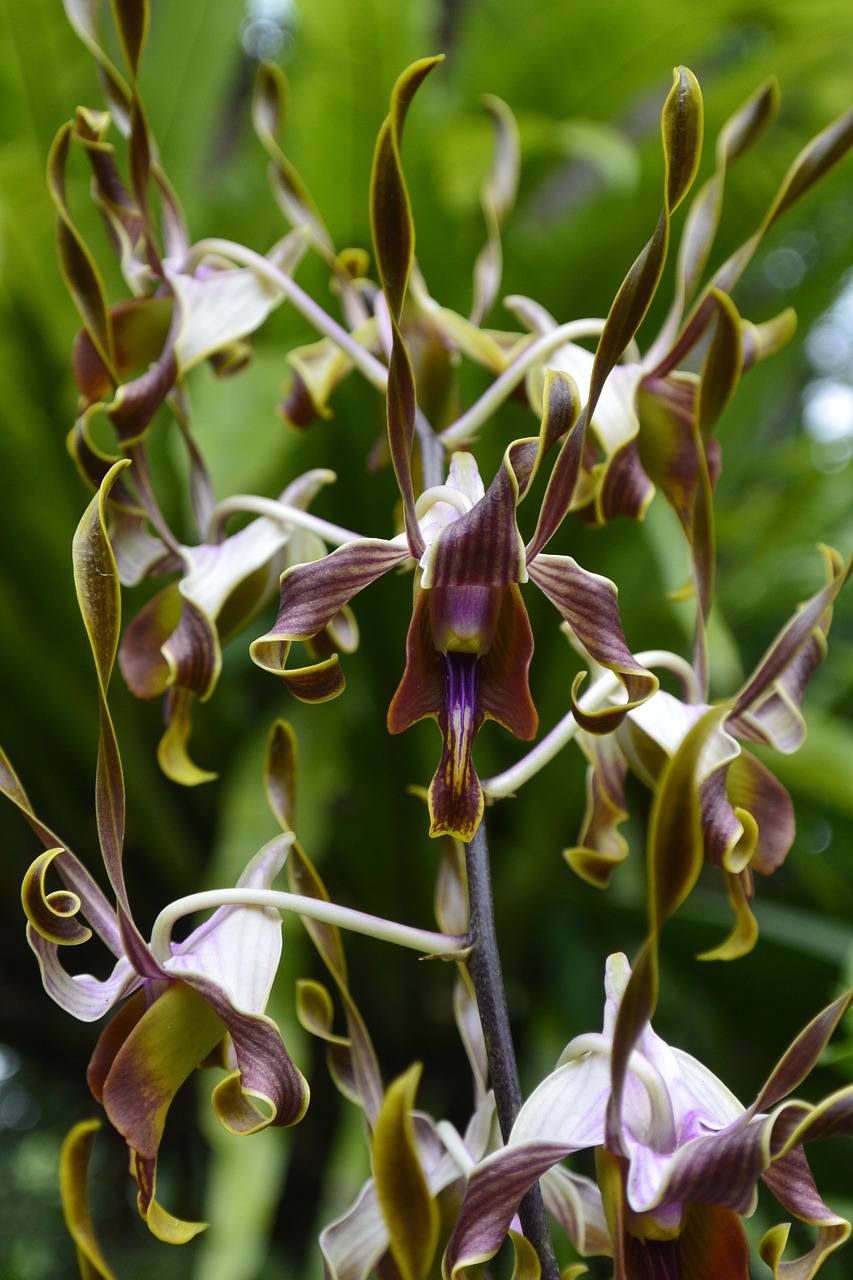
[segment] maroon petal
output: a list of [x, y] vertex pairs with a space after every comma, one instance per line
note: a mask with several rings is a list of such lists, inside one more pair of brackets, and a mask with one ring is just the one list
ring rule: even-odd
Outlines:
[[483, 717], [497, 721], [521, 740], [532, 740], [538, 727], [538, 716], [530, 695], [528, 673], [534, 649], [534, 640], [527, 613], [518, 587], [514, 585], [504, 589], [500, 614], [492, 647], [481, 657], [478, 707]]
[[406, 641], [406, 664], [403, 676], [387, 712], [387, 726], [390, 734], [399, 734], [426, 717], [438, 717], [444, 705], [445, 693], [445, 678], [440, 655], [433, 644], [427, 592], [418, 591]]
[[607, 735], [588, 739], [583, 746], [591, 760], [586, 779], [587, 803], [578, 845], [564, 850], [564, 856], [576, 874], [597, 887], [606, 887], [612, 872], [628, 855], [628, 844], [617, 829], [626, 819], [624, 783], [628, 768], [624, 754], [615, 737]]
[[616, 586], [607, 579], [583, 570], [571, 557], [546, 555], [538, 555], [527, 567], [530, 577], [555, 605], [580, 642], [598, 664], [614, 672], [623, 684], [628, 700], [623, 704], [592, 713], [583, 713], [577, 705], [573, 690], [573, 713], [580, 724], [590, 732], [605, 733], [617, 727], [629, 710], [649, 698], [658, 688], [658, 680], [636, 661], [627, 646], [619, 617]]
[[437, 717], [443, 740], [441, 759], [427, 795], [431, 819], [430, 836], [452, 835], [465, 842], [470, 841], [480, 823], [484, 806], [483, 793], [471, 759], [473, 741], [483, 721], [483, 714], [478, 710], [479, 659], [473, 654], [449, 653], [441, 658], [445, 681], [445, 704]]

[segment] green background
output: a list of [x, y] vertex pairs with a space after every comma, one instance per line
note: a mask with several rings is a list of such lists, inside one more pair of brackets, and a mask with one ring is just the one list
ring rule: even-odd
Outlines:
[[[405, 160], [418, 230], [417, 255], [433, 297], [465, 314], [471, 302], [471, 266], [484, 238], [477, 194], [492, 145], [479, 95], [501, 95], [518, 115], [523, 151], [519, 200], [505, 230], [503, 292], [532, 295], [561, 320], [602, 314], [657, 218], [663, 172], [657, 121], [675, 63], [689, 64], [704, 87], [707, 141], [700, 179], [712, 171], [714, 137], [727, 116], [770, 73], [781, 81], [780, 119], [728, 181], [715, 264], [754, 230], [798, 148], [851, 103], [853, 8], [844, 0], [704, 4], [700, 14], [670, 0], [593, 4], [371, 0], [303, 0], [282, 57], [293, 93], [284, 142], [339, 247], [370, 244], [366, 198], [373, 145], [396, 74], [412, 59], [442, 50], [448, 57], [420, 94], [406, 128]], [[69, 542], [88, 498], [63, 445], [76, 408], [68, 351], [79, 322], [59, 277], [44, 169], [52, 136], [78, 105], [102, 106], [92, 60], [69, 28], [58, 0], [0, 3], [0, 738], [40, 813], [93, 868], [98, 864], [92, 799], [97, 736], [95, 677], [73, 594]], [[430, 724], [389, 740], [384, 714], [402, 670], [410, 585], [391, 574], [357, 603], [362, 646], [345, 664], [349, 689], [336, 704], [304, 709], [248, 662], [245, 643], [272, 621], [275, 609], [229, 646], [215, 699], [197, 710], [194, 755], [220, 782], [184, 792], [160, 776], [153, 753], [162, 727], [160, 706], [133, 702], [116, 675], [111, 699], [128, 778], [128, 887], [143, 929], [167, 900], [202, 883], [227, 883], [275, 829], [260, 787], [264, 738], [273, 715], [290, 717], [301, 740], [299, 834], [337, 900], [428, 927], [436, 859], [420, 806], [405, 787], [428, 782], [439, 740]], [[851, 463], [803, 432], [803, 388], [815, 376], [803, 343], [837, 296], [853, 259], [853, 162], [849, 158], [772, 231], [735, 295], [744, 314], [763, 321], [791, 302], [801, 321], [795, 342], [747, 377], [719, 427], [724, 469], [717, 493], [719, 576], [713, 639], [715, 693], [731, 693], [799, 602], [820, 585], [819, 541], [852, 550]], [[747, 1103], [791, 1037], [850, 977], [853, 948], [853, 772], [851, 599], [839, 601], [828, 659], [807, 693], [808, 741], [796, 757], [771, 762], [796, 799], [799, 836], [785, 865], [758, 893], [762, 939], [748, 959], [711, 968], [693, 960], [727, 925], [722, 886], [709, 876], [666, 931], [658, 1032], [703, 1060]], [[170, 1115], [161, 1171], [161, 1199], [186, 1217], [212, 1215], [216, 1226], [185, 1251], [157, 1244], [136, 1218], [119, 1140], [99, 1144], [94, 1201], [105, 1248], [119, 1276], [192, 1276], [194, 1280], [320, 1276], [316, 1229], [349, 1204], [367, 1171], [358, 1120], [327, 1084], [321, 1053], [294, 1023], [293, 979], [319, 972], [295, 921], [285, 921], [285, 957], [272, 1009], [313, 1088], [312, 1108], [300, 1129], [226, 1144], [213, 1129], [205, 1079]], [[573, 746], [490, 819], [498, 923], [524, 1084], [531, 1089], [575, 1033], [599, 1027], [604, 959], [611, 950], [635, 951], [643, 935], [642, 820], [647, 797], [637, 788], [627, 832], [633, 855], [604, 895], [575, 880], [559, 855], [576, 838], [583, 806], [583, 759]], [[59, 1141], [73, 1121], [98, 1111], [84, 1085], [94, 1034], [49, 1004], [24, 937], [18, 883], [39, 847], [11, 806], [0, 807], [0, 1031], [7, 1077], [0, 1085], [0, 1276], [13, 1280], [62, 1280], [75, 1274], [72, 1248], [62, 1226], [54, 1174]], [[194, 237], [225, 235], [263, 252], [288, 229], [268, 190], [265, 159], [248, 117], [254, 66], [239, 45], [244, 6], [231, 0], [156, 3], [141, 83], [152, 129]], [[252, 367], [228, 383], [199, 368], [189, 379], [194, 421], [221, 498], [233, 490], [274, 494], [307, 466], [332, 466], [339, 482], [313, 509], [363, 533], [388, 537], [395, 492], [389, 471], [369, 475], [364, 458], [383, 425], [379, 400], [353, 379], [334, 396], [334, 419], [296, 437], [276, 417], [289, 347], [314, 337], [297, 315], [283, 308], [256, 337]], [[471, 1097], [466, 1065], [449, 1014], [450, 971], [357, 939], [348, 945], [354, 987], [389, 1080], [416, 1058], [426, 1064], [419, 1103], [463, 1126]], [[600, 532], [567, 521], [552, 548], [617, 581], [630, 646], [689, 648], [689, 610], [664, 599], [688, 571], [672, 513], [658, 501], [643, 526], [621, 521]], [[537, 644], [531, 687], [546, 729], [566, 708], [571, 673], [553, 609], [527, 592]], [[82, 160], [69, 173], [69, 203], [96, 249], [114, 301], [124, 288], [88, 199]], [[835, 1209], [853, 1214], [851, 1149], [839, 1142], [815, 1153], [819, 1184]], [[510, 404], [487, 431], [480, 456], [487, 475], [509, 439], [532, 430], [530, 415]], [[518, 759], [517, 743], [491, 725], [477, 743], [478, 771], [486, 777]], [[851, 1079], [841, 1032], [835, 1057], [801, 1092], [814, 1099]], [[306, 260], [296, 278], [333, 310], [322, 267]], [[671, 296], [672, 263], [639, 340], [647, 346]], [[152, 446], [164, 477], [178, 454], [164, 418]], [[177, 481], [165, 501], [175, 525], [192, 536]], [[487, 384], [482, 372], [462, 370], [466, 400]], [[850, 1250], [825, 1265], [826, 1279], [848, 1275]], [[784, 1216], [767, 1197], [754, 1232]], [[151, 591], [144, 586], [125, 594], [128, 619]], [[779, 288], [779, 264], [795, 262], [791, 283]], [[510, 326], [498, 304], [488, 323]]]

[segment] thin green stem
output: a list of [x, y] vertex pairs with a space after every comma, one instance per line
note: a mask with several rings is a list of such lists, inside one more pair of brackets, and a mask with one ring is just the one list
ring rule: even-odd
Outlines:
[[[499, 1124], [503, 1138], [507, 1140], [523, 1100], [508, 1014], [496, 933], [487, 840], [484, 820], [466, 848], [469, 909], [469, 942], [472, 948], [468, 961], [468, 967], [475, 990]], [[543, 1280], [559, 1280], [559, 1271], [554, 1253], [541, 1192], [538, 1183], [526, 1194], [519, 1207], [519, 1216], [524, 1233], [536, 1251], [541, 1263]]]

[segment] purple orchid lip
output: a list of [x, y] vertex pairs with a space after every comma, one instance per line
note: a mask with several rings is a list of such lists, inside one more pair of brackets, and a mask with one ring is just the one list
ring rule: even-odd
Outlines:
[[479, 657], [490, 649], [494, 639], [501, 610], [503, 593], [502, 587], [467, 585], [459, 587], [436, 586], [429, 589], [428, 602], [433, 639], [436, 649], [443, 654], [469, 654]]
[[441, 660], [446, 692], [446, 710], [440, 723], [444, 739], [441, 760], [430, 789], [430, 804], [433, 817], [431, 835], [445, 831], [456, 831], [470, 838], [479, 823], [484, 802], [479, 782], [471, 761], [472, 746], [482, 718], [478, 711], [478, 694], [480, 679], [480, 661], [476, 654], [450, 651]]

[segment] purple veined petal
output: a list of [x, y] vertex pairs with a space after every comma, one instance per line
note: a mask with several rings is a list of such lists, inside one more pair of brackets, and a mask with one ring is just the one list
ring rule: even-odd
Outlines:
[[751, 706], [732, 719], [733, 732], [748, 741], [759, 742], [789, 755], [799, 749], [805, 737], [806, 727], [801, 707], [806, 685], [817, 667], [825, 659], [827, 647], [824, 633], [816, 630], [768, 691], [759, 696]]
[[[208, 698], [212, 693], [218, 680], [221, 667], [221, 652], [218, 634], [210, 616], [190, 599], [184, 598], [178, 624], [159, 649], [167, 667], [166, 686], [190, 691], [202, 699]], [[181, 590], [182, 584], [178, 584], [179, 593], [184, 594]]]
[[574, 1148], [543, 1140], [526, 1142], [506, 1147], [483, 1160], [471, 1173], [463, 1202], [443, 1259], [442, 1274], [445, 1280], [456, 1280], [466, 1267], [488, 1260], [497, 1252], [511, 1225], [520, 1201], [533, 1184]]
[[750, 866], [756, 850], [758, 836], [757, 823], [748, 809], [733, 807], [727, 786], [729, 769], [724, 765], [710, 773], [701, 783], [699, 790], [704, 853], [706, 860], [730, 873], [741, 874]]
[[387, 540], [365, 539], [337, 548], [322, 560], [294, 567], [286, 571], [282, 579], [282, 602], [276, 622], [272, 630], [249, 646], [251, 655], [259, 665], [264, 666], [264, 645], [283, 639], [289, 640], [310, 638], [327, 625], [352, 598], [384, 573], [405, 563], [409, 558], [409, 548]]
[[752, 1106], [750, 1112], [766, 1111], [791, 1092], [802, 1082], [813, 1068], [850, 1005], [853, 994], [848, 992], [822, 1010], [795, 1039], [779, 1060]]
[[196, 269], [196, 274], [188, 274], [166, 258], [162, 267], [174, 293], [181, 323], [175, 336], [174, 348], [179, 370], [184, 371], [237, 340], [253, 333], [285, 298], [280, 288], [248, 267], [213, 270]]
[[793, 802], [787, 790], [761, 762], [745, 750], [730, 764], [726, 780], [727, 795], [733, 806], [747, 811], [758, 825], [756, 846], [750, 860], [751, 870], [767, 876], [777, 869], [785, 860], [794, 840], [796, 828]]
[[[735, 724], [771, 690], [776, 680], [783, 679], [791, 664], [798, 661], [804, 646], [808, 651], [808, 657], [804, 660], [809, 673], [813, 668], [814, 650], [811, 642], [815, 632], [828, 630], [832, 604], [853, 571], [853, 560], [845, 563], [839, 554], [831, 548], [822, 547], [829, 582], [803, 605], [777, 636], [757, 667], [736, 697], [732, 711], [732, 718]], [[798, 689], [804, 673], [802, 667], [797, 667], [792, 679], [790, 693]]]
[[804, 1220], [813, 1223], [842, 1221], [825, 1204], [817, 1189], [803, 1147], [797, 1146], [776, 1160], [762, 1175], [762, 1179], [783, 1207]]
[[514, 474], [508, 465], [502, 465], [484, 497], [465, 514], [448, 523], [426, 551], [422, 588], [444, 587], [453, 588], [467, 586], [498, 587], [525, 581], [527, 577], [524, 546], [516, 524], [518, 489]]
[[[236, 1008], [247, 1013], [264, 1012], [281, 957], [281, 915], [276, 909], [254, 906], [227, 905], [219, 909], [183, 941], [173, 945], [173, 954], [162, 966], [169, 975], [186, 979], [199, 976], [219, 985]], [[282, 836], [269, 843], [250, 861], [237, 883], [237, 888], [269, 889], [285, 861], [292, 838]]]
[[57, 945], [44, 939], [32, 926], [27, 926], [27, 940], [37, 959], [46, 991], [56, 1003], [81, 1022], [95, 1022], [142, 984], [142, 980], [124, 956], [117, 961], [109, 978], [102, 980], [88, 974], [70, 975], [61, 963]]
[[759, 1178], [771, 1161], [767, 1117], [761, 1117], [749, 1123], [739, 1120], [727, 1128], [702, 1137], [697, 1137], [676, 1150], [664, 1165], [652, 1196], [631, 1200], [631, 1207], [637, 1212], [650, 1212], [662, 1205], [695, 1201], [708, 1202], [732, 1209], [741, 1215], [750, 1216], [757, 1201], [756, 1187]]
[[530, 693], [528, 675], [534, 651], [534, 638], [519, 587], [512, 585], [502, 589], [499, 612], [493, 643], [480, 659], [478, 707], [484, 719], [495, 720], [521, 741], [533, 740], [538, 727], [538, 716]]
[[251, 1134], [271, 1125], [287, 1127], [297, 1123], [304, 1116], [309, 1100], [309, 1087], [287, 1051], [278, 1028], [271, 1018], [262, 1014], [248, 1014], [236, 1009], [219, 986], [200, 976], [188, 975], [186, 983], [200, 995], [217, 1014], [229, 1035], [236, 1069], [216, 1086], [211, 1097], [217, 1118], [230, 1133]]
[[625, 640], [619, 615], [616, 588], [610, 580], [584, 570], [571, 557], [540, 554], [527, 564], [530, 577], [557, 608], [583, 646], [597, 663], [616, 673], [625, 688], [627, 702], [589, 714], [581, 711], [576, 702], [577, 686], [573, 692], [573, 712], [581, 726], [591, 732], [608, 732], [616, 727], [628, 712], [651, 696], [658, 688], [658, 679], [639, 664], [631, 653]]

